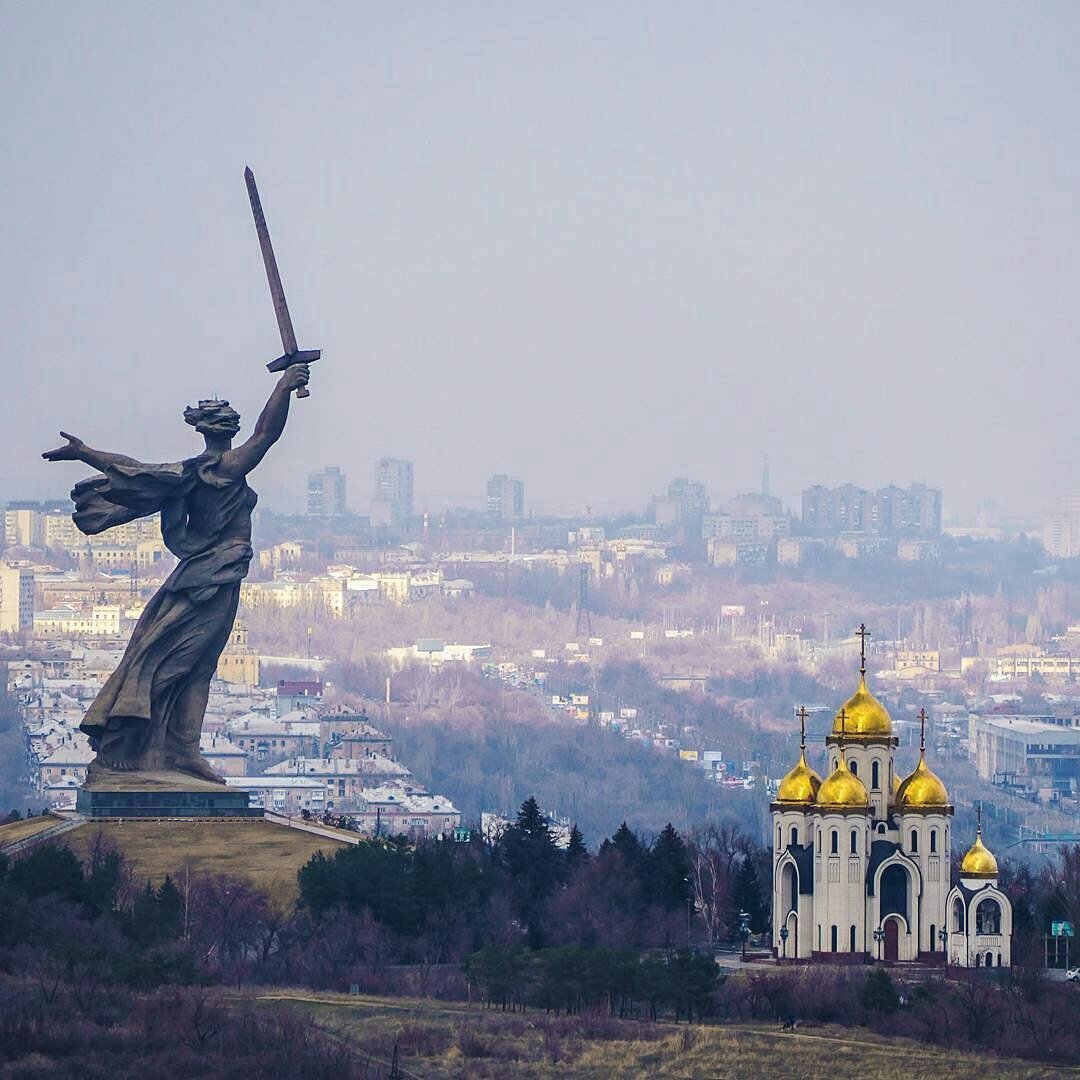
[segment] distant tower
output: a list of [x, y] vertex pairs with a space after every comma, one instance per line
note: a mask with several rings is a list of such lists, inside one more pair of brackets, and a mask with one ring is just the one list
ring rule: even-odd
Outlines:
[[761, 491], [762, 495], [768, 497], [770, 494], [770, 484], [769, 461], [768, 453], [763, 456], [762, 479], [762, 484]]
[[582, 563], [580, 567], [579, 590], [575, 630], [575, 636], [579, 637], [584, 629], [589, 637], [593, 636], [588, 598], [588, 588], [589, 568], [587, 563]]

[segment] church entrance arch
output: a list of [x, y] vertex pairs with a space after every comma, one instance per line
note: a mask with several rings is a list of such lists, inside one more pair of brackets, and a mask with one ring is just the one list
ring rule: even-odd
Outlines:
[[888, 918], [884, 924], [884, 932], [883, 953], [885, 961], [899, 961], [899, 939], [900, 921], [896, 918]]
[[880, 876], [880, 910], [883, 920], [886, 915], [895, 914], [902, 916], [906, 922], [909, 917], [908, 905], [909, 885], [909, 876], [906, 868], [898, 863], [886, 867]]

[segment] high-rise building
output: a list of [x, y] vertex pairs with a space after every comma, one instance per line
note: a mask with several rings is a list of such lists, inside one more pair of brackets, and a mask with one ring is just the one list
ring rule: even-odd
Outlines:
[[875, 493], [850, 484], [831, 489], [818, 485], [805, 489], [802, 498], [802, 523], [804, 531], [812, 535], [834, 535], [842, 533], [860, 533], [894, 537], [934, 537], [941, 533], [941, 490], [921, 484], [912, 484], [906, 489], [891, 485], [880, 489]]
[[1052, 558], [1071, 558], [1080, 557], [1080, 495], [1071, 495], [1062, 499], [1058, 513], [1044, 522], [1042, 536], [1044, 548]]
[[8, 566], [0, 563], [0, 632], [9, 633], [21, 633], [33, 630], [34, 622], [34, 577], [32, 571], [26, 568]]
[[413, 514], [413, 462], [384, 456], [377, 461], [375, 467], [375, 487], [371, 513], [372, 523], [382, 525], [406, 524]]
[[486, 492], [488, 514], [502, 520], [515, 520], [524, 517], [524, 485], [522, 481], [506, 474], [494, 474], [487, 483]]
[[6, 547], [20, 547], [29, 548], [40, 547], [42, 542], [42, 508], [39, 502], [20, 502], [16, 501], [7, 503], [4, 521], [5, 529], [4, 541]]
[[307, 512], [309, 516], [324, 517], [338, 517], [346, 514], [346, 477], [338, 466], [326, 466], [323, 470], [309, 474], [307, 494]]
[[704, 483], [683, 477], [675, 479], [669, 484], [667, 494], [663, 496], [655, 496], [651, 502], [656, 524], [666, 527], [683, 526], [691, 533], [695, 534], [699, 531], [702, 518], [707, 509], [708, 502]]

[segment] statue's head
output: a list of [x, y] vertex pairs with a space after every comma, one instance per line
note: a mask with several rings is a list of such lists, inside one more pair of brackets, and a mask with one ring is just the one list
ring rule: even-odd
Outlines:
[[231, 408], [227, 400], [200, 400], [195, 407], [190, 406], [185, 409], [184, 416], [185, 422], [195, 427], [197, 431], [205, 436], [232, 437], [238, 433], [240, 426], [240, 415]]

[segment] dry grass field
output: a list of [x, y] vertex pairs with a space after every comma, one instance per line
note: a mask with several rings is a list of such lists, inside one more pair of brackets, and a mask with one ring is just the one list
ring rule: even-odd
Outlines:
[[41, 815], [0, 826], [0, 850], [7, 846], [32, 836], [62, 823], [64, 819], [48, 814]]
[[553, 1080], [557, 1077], [589, 1078], [734, 1078], [765, 1077], [783, 1080], [831, 1080], [840, 1075], [857, 1075], [862, 1080], [983, 1080], [989, 1074], [997, 1080], [1022, 1080], [1080, 1074], [1080, 1070], [1058, 1069], [1011, 1060], [990, 1059], [902, 1040], [883, 1039], [863, 1030], [828, 1028], [783, 1032], [770, 1025], [695, 1026], [641, 1023], [586, 1016], [556, 1017], [539, 1012], [504, 1014], [455, 1003], [280, 991], [256, 995], [260, 1007], [298, 1009], [362, 1060], [387, 1064], [397, 1044], [403, 1076], [443, 1080], [502, 1078], [509, 1080]]
[[337, 841], [259, 819], [220, 822], [189, 819], [142, 821], [127, 819], [88, 824], [61, 837], [80, 858], [92, 849], [98, 834], [115, 844], [132, 864], [136, 881], [149, 880], [157, 884], [168, 874], [177, 879], [189, 865], [192, 872], [208, 872], [248, 878], [260, 888], [277, 895], [297, 894], [296, 873], [318, 849], [330, 854], [343, 844]]

